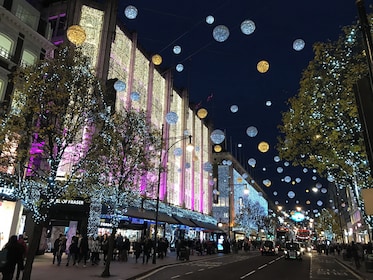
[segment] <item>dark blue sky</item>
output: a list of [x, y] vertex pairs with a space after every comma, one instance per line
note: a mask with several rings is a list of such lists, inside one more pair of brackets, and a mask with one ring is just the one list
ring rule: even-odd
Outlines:
[[[255, 168], [247, 167], [251, 174], [267, 193], [272, 200], [286, 206], [286, 199], [290, 207], [299, 199], [299, 204], [304, 205], [306, 200], [312, 201], [310, 207], [317, 207], [316, 202], [320, 199], [326, 203], [326, 196], [305, 193], [305, 189], [313, 186], [319, 182], [326, 186], [326, 181], [318, 178], [313, 180], [314, 173], [310, 169], [306, 174], [299, 168], [284, 166], [284, 161], [276, 162], [272, 159], [277, 155], [276, 148], [278, 132], [277, 126], [281, 123], [281, 113], [288, 109], [286, 101], [297, 93], [302, 72], [313, 58], [312, 46], [314, 42], [333, 41], [337, 39], [342, 27], [356, 22], [358, 15], [355, 0], [289, 0], [285, 1], [271, 0], [170, 1], [166, 0], [160, 1], [121, 1], [118, 12], [129, 31], [137, 31], [139, 43], [148, 54], [159, 54], [163, 57], [162, 69], [175, 69], [176, 64], [182, 63], [185, 69], [181, 72], [174, 71], [174, 85], [178, 88], [188, 88], [190, 96], [190, 101], [208, 110], [208, 119], [212, 121], [215, 128], [226, 131], [227, 141], [232, 144], [230, 150], [247, 165], [248, 158], [255, 158], [257, 163]], [[217, 42], [212, 35], [213, 28], [222, 24], [229, 28], [230, 35], [225, 42]], [[255, 23], [256, 28], [253, 34], [246, 35], [241, 32], [239, 24], [247, 18]], [[123, 11], [129, 4], [137, 7], [138, 13], [136, 19], [127, 19]], [[269, 71], [263, 74], [256, 71], [256, 65], [261, 60], [267, 60], [270, 65]], [[305, 48], [300, 51], [295, 51], [292, 46], [294, 40], [299, 38], [305, 40]], [[270, 143], [270, 150], [266, 153], [259, 152], [257, 146], [262, 140]], [[247, 137], [246, 128], [254, 125], [259, 131], [257, 136], [253, 138]], [[282, 181], [287, 174], [293, 179], [298, 177], [302, 181], [294, 185]], [[182, 50], [178, 56], [172, 52], [175, 45], [181, 46]], [[271, 179], [272, 185], [268, 188], [263, 186], [263, 179]], [[237, 113], [231, 113], [230, 105], [238, 105], [239, 109]], [[211, 14], [215, 20], [210, 26], [205, 20]], [[287, 194], [290, 189], [296, 193], [295, 199], [290, 199]], [[284, 172], [280, 174], [275, 170], [280, 166], [284, 168]], [[266, 106], [266, 101], [271, 101], [272, 106]], [[367, 7], [373, 1], [364, 1]], [[236, 147], [240, 143], [242, 148]]]

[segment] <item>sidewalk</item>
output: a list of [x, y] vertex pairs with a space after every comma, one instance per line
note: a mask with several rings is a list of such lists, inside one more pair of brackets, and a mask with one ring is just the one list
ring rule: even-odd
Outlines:
[[352, 260], [344, 260], [341, 253], [341, 255], [336, 255], [329, 255], [335, 258], [338, 262], [344, 266], [345, 266], [352, 270], [357, 274], [364, 279], [368, 280], [373, 279], [373, 264], [371, 263], [367, 263], [368, 267], [366, 267], [366, 265], [365, 261], [361, 261], [361, 266], [358, 270]]
[[[64, 255], [60, 266], [54, 265], [52, 263], [53, 254], [49, 253], [35, 257], [31, 277], [31, 279], [44, 280], [57, 280], [76, 279], [80, 280], [100, 278], [100, 276], [104, 269], [102, 260], [99, 265], [92, 266], [88, 261], [85, 268], [82, 263], [78, 266], [66, 266], [67, 255]], [[135, 262], [135, 258], [133, 258], [131, 254], [127, 262], [112, 261], [110, 267], [110, 272], [111, 276], [110, 279], [115, 280], [122, 280], [137, 279], [135, 277], [164, 266], [184, 262], [176, 259], [176, 252], [172, 252], [162, 259], [156, 258], [156, 264], [152, 264], [152, 259], [149, 259], [149, 264], [142, 264], [142, 257], [138, 259], [138, 263]], [[218, 258], [223, 256], [223, 254], [218, 254], [198, 256], [195, 254], [190, 256], [189, 261], [196, 261], [211, 258]]]

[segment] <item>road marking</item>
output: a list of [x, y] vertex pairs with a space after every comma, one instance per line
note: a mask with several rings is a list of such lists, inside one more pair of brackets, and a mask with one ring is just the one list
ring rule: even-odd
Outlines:
[[182, 276], [179, 275], [177, 275], [170, 278], [173, 279], [180, 278]]
[[240, 279], [243, 279], [247, 277], [256, 272], [256, 270], [254, 270], [240, 277]]
[[262, 269], [267, 266], [269, 265], [267, 264], [265, 264], [263, 265], [259, 267], [258, 266], [258, 270]]
[[191, 271], [186, 273], [184, 274], [186, 275], [193, 274], [193, 272]]
[[268, 264], [271, 264], [277, 261], [275, 260], [270, 261]]
[[202, 269], [198, 269], [198, 271], [204, 271], [205, 269], [203, 267]]

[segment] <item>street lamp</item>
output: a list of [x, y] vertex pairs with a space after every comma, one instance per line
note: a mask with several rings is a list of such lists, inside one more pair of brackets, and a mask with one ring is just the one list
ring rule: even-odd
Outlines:
[[159, 212], [160, 192], [160, 185], [162, 170], [163, 170], [162, 165], [163, 161], [171, 148], [178, 143], [184, 140], [189, 138], [189, 142], [186, 147], [187, 152], [191, 152], [195, 149], [192, 143], [192, 135], [186, 135], [179, 139], [171, 145], [170, 145], [163, 155], [163, 149], [162, 149], [164, 141], [164, 124], [162, 124], [161, 133], [161, 146], [159, 160], [158, 176], [156, 205], [155, 224], [154, 239], [153, 250], [154, 250], [152, 258], [152, 263], [156, 265], [157, 243], [158, 221]]

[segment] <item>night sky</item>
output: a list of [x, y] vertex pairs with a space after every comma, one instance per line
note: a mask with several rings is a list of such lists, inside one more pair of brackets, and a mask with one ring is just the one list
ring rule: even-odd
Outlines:
[[[139, 44], [149, 55], [160, 54], [164, 60], [160, 66], [163, 70], [174, 69], [174, 87], [181, 89], [188, 89], [192, 106], [197, 110], [202, 107], [208, 110], [207, 119], [213, 123], [213, 128], [225, 131], [227, 150], [239, 159], [273, 202], [277, 202], [287, 208], [293, 208], [296, 203], [308, 209], [320, 208], [316, 201], [321, 200], [326, 207], [327, 194], [304, 192], [317, 184], [320, 190], [327, 186], [327, 181], [318, 177], [311, 169], [304, 173], [302, 167], [292, 167], [283, 161], [275, 162], [278, 127], [281, 122], [281, 112], [288, 111], [287, 99], [297, 94], [302, 72], [313, 58], [312, 45], [316, 42], [335, 41], [341, 33], [341, 27], [357, 22], [358, 16], [355, 0], [294, 0], [280, 1], [276, 0], [188, 1], [138, 1], [120, 1], [118, 13], [127, 29], [137, 33]], [[212, 35], [214, 27], [224, 24], [229, 30], [229, 38], [222, 42], [216, 41]], [[242, 33], [240, 26], [244, 20], [250, 20], [255, 23], [255, 31], [248, 35]], [[136, 7], [138, 11], [136, 18], [130, 20], [123, 11], [130, 5]], [[256, 64], [262, 60], [269, 61], [269, 70], [265, 73], [258, 73]], [[261, 141], [269, 142], [270, 150], [264, 154], [256, 148]], [[305, 41], [305, 47], [299, 51], [293, 50], [293, 43], [297, 38]], [[258, 130], [257, 136], [249, 137], [245, 130], [250, 126], [255, 126]], [[251, 157], [257, 161], [255, 167], [249, 166], [248, 161]], [[173, 51], [174, 46], [181, 46], [181, 53], [176, 55]], [[206, 21], [206, 16], [214, 16], [214, 22], [210, 25]], [[180, 62], [185, 69], [179, 73], [175, 68]], [[238, 105], [238, 111], [234, 114], [230, 109], [232, 105]], [[270, 187], [263, 186], [264, 179], [269, 179], [271, 183]], [[287, 194], [291, 189], [297, 195], [291, 199]], [[292, 177], [289, 183], [284, 181], [285, 176]], [[368, 6], [373, 1], [364, 1], [369, 12]], [[277, 172], [278, 167], [284, 168], [282, 173]], [[310, 200], [312, 204], [306, 205], [306, 200]], [[296, 178], [299, 183], [291, 184]]]

